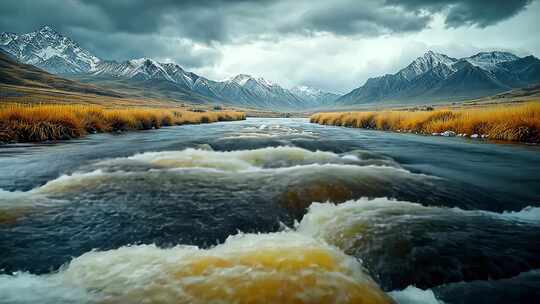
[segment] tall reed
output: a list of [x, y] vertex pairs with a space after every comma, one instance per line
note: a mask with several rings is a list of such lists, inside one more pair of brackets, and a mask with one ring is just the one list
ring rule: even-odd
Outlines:
[[56, 105], [52, 104], [40, 105], [11, 104], [0, 106], [0, 142], [29, 142], [77, 138], [88, 133], [117, 131], [138, 130], [157, 128], [174, 125], [206, 123], [221, 121], [245, 119], [245, 113], [232, 111], [206, 112], [191, 112], [186, 110], [151, 108], [106, 108], [99, 106], [77, 105]]
[[492, 139], [509, 141], [530, 142], [540, 143], [540, 102], [531, 102], [518, 105], [498, 105], [479, 108], [447, 109], [432, 111], [385, 111], [351, 112], [318, 113], [311, 116], [310, 121], [319, 124], [372, 129], [429, 134], [450, 131], [460, 134], [472, 135], [473, 134], [484, 135]]

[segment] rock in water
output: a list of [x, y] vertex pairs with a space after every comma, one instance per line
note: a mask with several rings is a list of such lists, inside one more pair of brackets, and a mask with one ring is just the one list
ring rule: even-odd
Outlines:
[[448, 130], [446, 131], [442, 133], [441, 132], [441, 136], [452, 137], [456, 136], [456, 133], [454, 131]]

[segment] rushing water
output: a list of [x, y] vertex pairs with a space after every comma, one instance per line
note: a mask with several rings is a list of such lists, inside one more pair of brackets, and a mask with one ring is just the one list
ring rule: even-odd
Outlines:
[[0, 146], [0, 303], [161, 302], [201, 303], [221, 300], [240, 303], [293, 302], [385, 303], [394, 300], [405, 303], [537, 303], [540, 293], [540, 148], [533, 146], [492, 144], [460, 138], [428, 137], [314, 125], [303, 119], [250, 119], [243, 121], [177, 127], [121, 134], [101, 134], [58, 144]]

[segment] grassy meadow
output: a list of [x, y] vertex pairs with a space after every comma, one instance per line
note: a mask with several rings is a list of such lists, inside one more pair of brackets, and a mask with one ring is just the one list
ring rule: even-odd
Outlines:
[[245, 120], [245, 113], [234, 111], [218, 111], [194, 112], [178, 108], [146, 108], [140, 107], [124, 108], [109, 108], [93, 105], [37, 104], [9, 104], [0, 106], [0, 142], [34, 142], [50, 140], [61, 140], [81, 137], [89, 133], [136, 130], [142, 130], [174, 125], [208, 123], [220, 121]]
[[477, 108], [447, 109], [441, 109], [430, 111], [399, 111], [395, 110], [381, 111], [317, 113], [310, 117], [310, 122], [315, 123], [339, 126], [426, 134], [441, 133], [449, 130], [467, 137], [475, 134], [495, 140], [536, 143], [540, 143], [540, 100], [516, 105], [493, 105]]

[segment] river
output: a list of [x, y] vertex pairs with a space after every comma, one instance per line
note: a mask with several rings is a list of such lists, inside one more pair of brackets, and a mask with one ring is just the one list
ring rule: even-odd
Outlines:
[[[300, 285], [287, 284], [288, 292], [313, 295], [322, 290], [351, 292], [350, 281], [372, 282], [399, 303], [536, 303], [540, 294], [540, 148], [536, 146], [500, 144], [462, 138], [433, 137], [316, 125], [304, 119], [253, 118], [243, 121], [184, 126], [117, 134], [94, 134], [82, 139], [46, 144], [0, 145], [0, 303], [26, 303], [133, 302], [135, 298], [161, 302], [187, 294], [187, 302], [246, 297], [236, 292], [244, 287], [259, 288], [257, 298], [276, 296], [262, 292], [261, 285], [273, 289], [289, 275]], [[311, 264], [324, 263], [317, 253], [327, 255], [338, 264], [320, 270]], [[204, 258], [204, 269], [193, 275], [194, 267]], [[229, 289], [209, 292], [215, 286], [226, 284]], [[308, 276], [298, 266], [314, 270]], [[292, 259], [296, 265], [279, 266]]]

